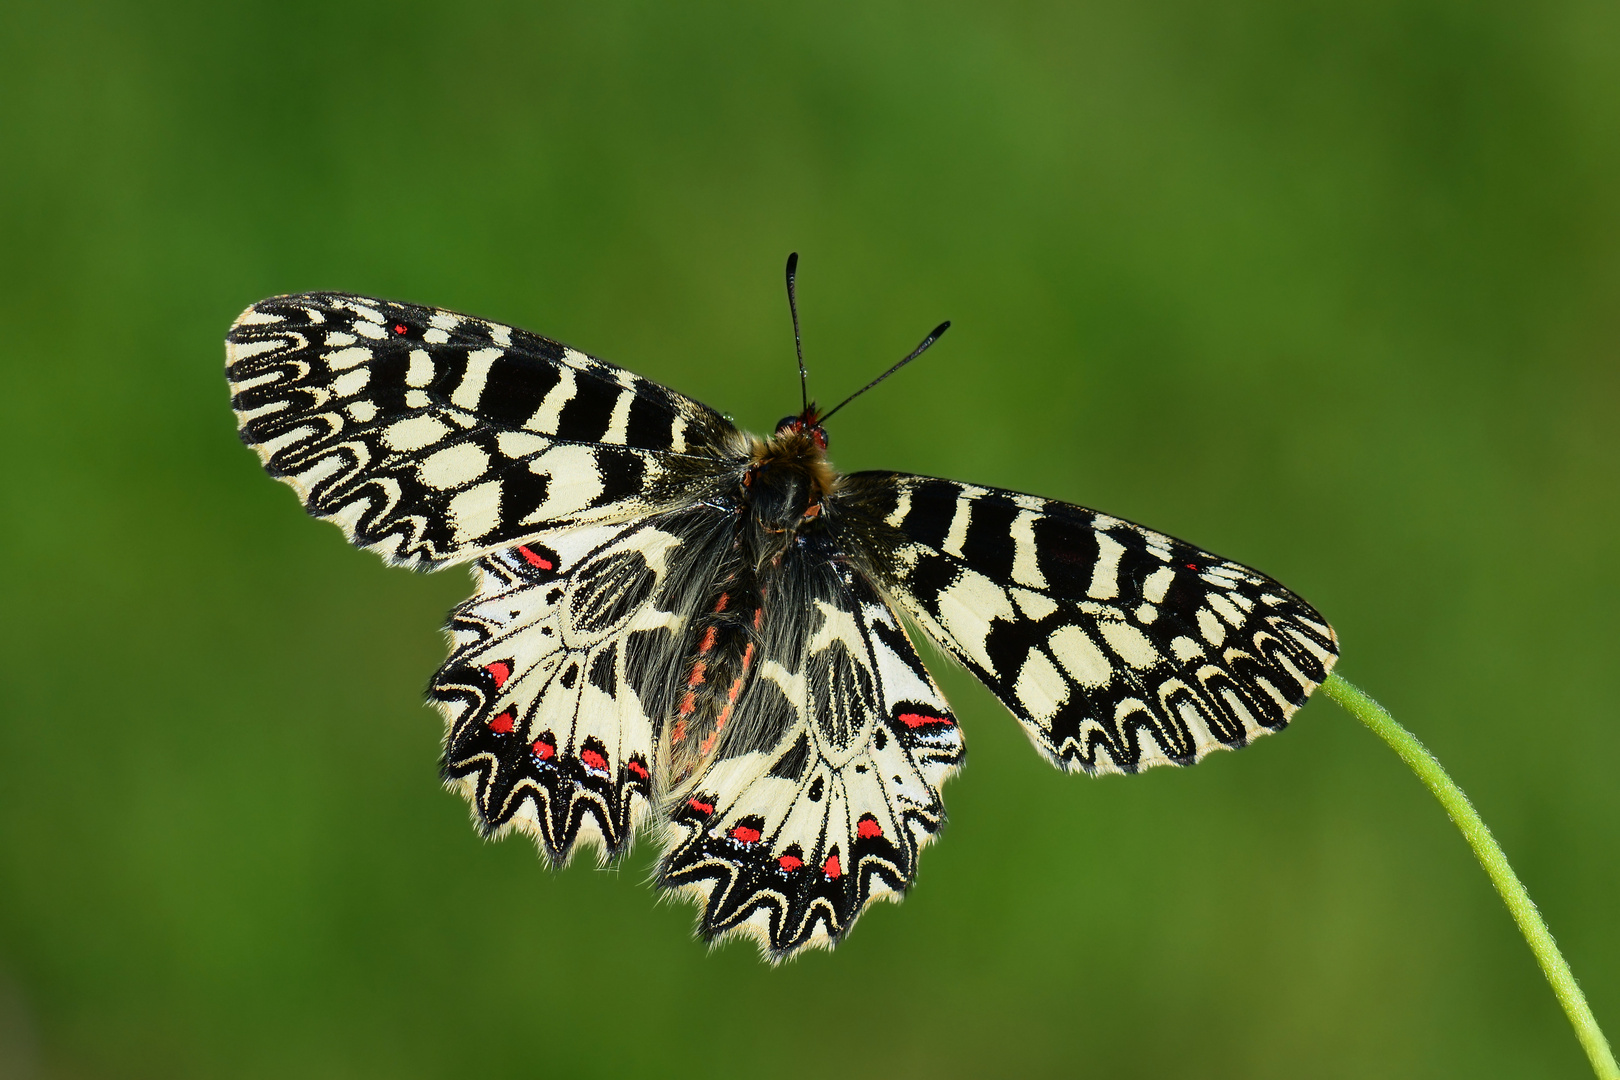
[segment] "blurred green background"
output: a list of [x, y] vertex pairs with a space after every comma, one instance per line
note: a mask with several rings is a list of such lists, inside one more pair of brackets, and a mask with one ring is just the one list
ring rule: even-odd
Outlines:
[[523, 840], [485, 845], [435, 777], [440, 720], [420, 702], [467, 575], [393, 572], [305, 515], [236, 440], [221, 370], [223, 332], [243, 306], [268, 294], [329, 287], [439, 304], [534, 328], [671, 384], [759, 428], [797, 405], [781, 263], [796, 248], [813, 392], [835, 400], [897, 358], [942, 317], [956, 324], [939, 348], [837, 419], [832, 450], [840, 467], [908, 469], [1063, 497], [1151, 524], [1277, 575], [1334, 619], [1345, 646], [1342, 666], [1433, 746], [1499, 833], [1612, 1034], [1620, 1033], [1620, 303], [1620, 8], [1599, 0], [1234, 0], [1228, 3], [421, 4], [349, 2], [262, 5], [11, 0], [0, 28], [0, 694], [0, 1074], [19, 1077], [883, 1076], [1580, 1077], [1585, 1062], [1523, 943], [1456, 832], [1396, 757], [1327, 701], [1313, 702], [1286, 734], [1196, 768], [1094, 782], [1049, 770], [985, 690], [938, 664], [970, 740], [969, 769], [945, 790], [952, 820], [905, 905], [868, 912], [844, 947], [771, 970], [743, 943], [710, 952], [691, 937], [692, 910], [655, 901], [645, 843], [620, 870], [548, 872]]

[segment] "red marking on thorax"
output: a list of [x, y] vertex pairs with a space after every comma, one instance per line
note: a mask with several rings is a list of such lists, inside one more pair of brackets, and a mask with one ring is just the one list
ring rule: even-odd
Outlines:
[[729, 593], [722, 593], [719, 598], [713, 610], [716, 613], [723, 611], [727, 606], [729, 599]]
[[698, 650], [700, 654], [708, 653], [714, 646], [717, 635], [717, 627], [710, 626], [706, 631]]
[[688, 687], [696, 687], [703, 683], [706, 666], [706, 662], [700, 661], [695, 664], [688, 681]]
[[865, 817], [858, 822], [857, 829], [857, 836], [868, 839], [882, 837], [883, 833], [881, 828], [877, 821], [870, 817]]
[[684, 695], [678, 707], [679, 714], [684, 717], [691, 714], [696, 709], [696, 701], [695, 694], [692, 690], [688, 690]]
[[510, 676], [510, 667], [506, 662], [498, 661], [485, 666], [485, 670], [489, 672], [493, 679], [497, 689], [503, 686]]
[[948, 718], [924, 714], [905, 713], [898, 715], [898, 720], [907, 727], [913, 729], [930, 724], [937, 724], [952, 725], [952, 721]]
[[549, 571], [555, 568], [553, 562], [536, 553], [526, 546], [519, 546], [517, 549], [520, 555], [531, 565], [541, 570]]

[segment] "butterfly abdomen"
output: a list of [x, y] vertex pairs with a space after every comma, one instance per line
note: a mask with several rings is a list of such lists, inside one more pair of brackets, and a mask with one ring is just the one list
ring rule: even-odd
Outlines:
[[684, 671], [684, 683], [667, 726], [671, 790], [678, 791], [712, 756], [732, 720], [739, 700], [753, 671], [766, 616], [764, 586], [750, 561], [736, 558], [700, 614], [693, 619], [689, 634], [690, 645]]

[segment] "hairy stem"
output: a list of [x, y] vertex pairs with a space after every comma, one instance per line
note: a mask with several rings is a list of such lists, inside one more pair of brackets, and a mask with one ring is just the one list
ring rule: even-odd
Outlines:
[[1600, 1080], [1620, 1080], [1620, 1068], [1572, 973], [1539, 912], [1507, 860], [1505, 854], [1469, 800], [1436, 759], [1417, 738], [1398, 723], [1382, 706], [1337, 674], [1330, 674], [1320, 689], [1384, 740], [1410, 767], [1437, 798], [1470, 845], [1509, 910], [1542, 969]]

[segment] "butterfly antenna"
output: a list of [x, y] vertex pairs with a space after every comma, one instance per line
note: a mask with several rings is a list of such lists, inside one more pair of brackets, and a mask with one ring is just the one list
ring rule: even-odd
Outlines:
[[807, 375], [803, 355], [799, 321], [796, 303], [796, 271], [798, 259], [797, 252], [792, 252], [788, 257], [786, 267], [786, 283], [794, 333], [795, 344], [801, 382], [801, 400], [803, 412], [808, 412], [807, 383]]
[[913, 351], [886, 371], [823, 415], [819, 417], [818, 423], [823, 423], [835, 413], [859, 396], [877, 385], [923, 353], [937, 341], [950, 327], [950, 321], [942, 323], [927, 335]]

